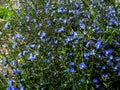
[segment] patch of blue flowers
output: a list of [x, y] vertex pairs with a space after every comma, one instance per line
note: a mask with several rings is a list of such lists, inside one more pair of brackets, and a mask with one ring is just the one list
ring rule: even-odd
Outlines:
[[14, 16], [5, 25], [3, 32], [7, 31], [7, 34], [6, 34], [11, 41], [7, 42], [10, 48], [8, 56], [6, 56], [5, 60], [5, 64], [7, 67], [12, 69], [14, 78], [9, 73], [6, 73], [8, 81], [8, 85], [7, 90], [27, 90], [25, 89], [32, 90], [65, 90], [69, 89], [76, 90], [106, 89], [111, 87], [115, 81], [120, 81], [120, 8], [117, 4], [113, 5], [107, 3], [103, 0], [95, 1], [97, 0], [81, 0], [78, 2], [71, 1], [68, 3], [62, 2], [58, 0], [58, 3], [54, 2], [54, 3], [49, 0], [46, 2], [42, 0], [41, 1], [37, 0], [32, 1], [32, 0], [20, 2], [20, 7], [16, 10]]

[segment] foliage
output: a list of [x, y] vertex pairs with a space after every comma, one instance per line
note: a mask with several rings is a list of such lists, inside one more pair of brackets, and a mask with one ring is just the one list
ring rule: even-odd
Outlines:
[[0, 18], [7, 20], [7, 18], [12, 16], [12, 12], [11, 14], [10, 10], [8, 10], [6, 6], [0, 6]]
[[113, 5], [102, 0], [98, 2], [94, 1], [96, 0], [86, 1], [81, 0], [78, 2], [72, 2], [64, 3], [66, 2], [59, 3], [53, 2], [41, 0], [25, 0], [27, 1], [21, 0], [19, 8], [17, 10], [11, 9], [14, 14], [13, 16], [5, 25], [3, 33], [5, 34], [1, 36], [6, 36], [6, 42], [9, 48], [9, 55], [5, 57], [4, 64], [13, 70], [13, 74], [14, 78], [11, 77], [11, 74], [7, 73], [8, 77], [8, 88], [20, 89], [41, 90], [65, 90], [69, 89], [76, 90], [91, 90], [98, 89], [102, 90], [110, 88], [114, 88], [113, 83], [120, 80], [120, 70], [119, 72], [120, 64], [120, 26], [119, 28], [120, 22], [120, 9], [117, 4]]

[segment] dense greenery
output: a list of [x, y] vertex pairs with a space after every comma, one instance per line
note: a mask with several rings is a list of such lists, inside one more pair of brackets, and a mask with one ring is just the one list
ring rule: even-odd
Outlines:
[[11, 14], [10, 10], [8, 10], [6, 6], [0, 6], [0, 18], [6, 20], [8, 20], [6, 19], [10, 16], [12, 16], [12, 12]]
[[[54, 1], [54, 2], [43, 0], [20, 0], [19, 6], [17, 10], [11, 7], [10, 4], [11, 10], [14, 14], [13, 15], [4, 26], [2, 34], [1, 33], [0, 37], [6, 38], [4, 40], [1, 39], [1, 43], [7, 43], [9, 50], [9, 54], [5, 56], [4, 61], [4, 65], [8, 67], [8, 72], [4, 74], [6, 80], [8, 80], [8, 85], [6, 86], [7, 90], [12, 90], [10, 89], [17, 90], [17, 89], [24, 90], [70, 90], [93, 90], [97, 89], [101, 90], [110, 89], [116, 90], [118, 88], [119, 90], [119, 85], [115, 86], [115, 83], [118, 83], [120, 80], [120, 23], [120, 8], [118, 4], [111, 2], [106, 2], [102, 0], [97, 1], [95, 0], [86, 1], [88, 0], [81, 0], [74, 2], [61, 2], [62, 0], [58, 2]], [[11, 70], [13, 71], [11, 74]]]

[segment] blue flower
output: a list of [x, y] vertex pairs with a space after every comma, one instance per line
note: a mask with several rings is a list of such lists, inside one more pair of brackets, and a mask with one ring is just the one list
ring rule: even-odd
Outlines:
[[71, 52], [70, 51], [69, 56], [73, 56], [73, 53]]
[[37, 49], [40, 49], [41, 45], [39, 43], [37, 46]]
[[15, 75], [21, 73], [21, 70], [15, 69], [13, 71]]
[[35, 19], [32, 20], [34, 24], [35, 23], [38, 21]]
[[96, 66], [94, 67], [99, 68], [100, 64], [96, 64]]
[[30, 15], [29, 14], [25, 16], [26, 20], [26, 22], [29, 22], [30, 18]]
[[94, 55], [95, 53], [95, 51], [93, 50], [89, 52], [90, 55]]
[[119, 42], [115, 40], [115, 42], [114, 40], [115, 45], [120, 45], [120, 42]]
[[110, 14], [105, 14], [106, 18], [110, 18]]
[[74, 62], [69, 62], [70, 67], [71, 66], [74, 66], [75, 65]]
[[71, 37], [69, 36], [67, 36], [65, 40], [66, 40], [66, 44], [70, 43], [68, 42], [71, 41]]
[[16, 34], [15, 37], [15, 39], [20, 38], [23, 36], [20, 34]]
[[59, 13], [63, 13], [63, 9], [62, 8], [58, 8], [58, 11]]
[[49, 8], [48, 7], [50, 4], [50, 0], [48, 0], [46, 4], [45, 8]]
[[43, 31], [40, 38], [43, 42], [44, 40], [44, 39], [46, 35], [45, 31], [44, 33]]
[[8, 80], [8, 85], [11, 86], [13, 81], [11, 78], [9, 79]]
[[21, 58], [22, 57], [22, 53], [21, 52], [18, 54], [18, 58]]
[[79, 4], [78, 3], [74, 3], [75, 8], [78, 8], [79, 6]]
[[12, 46], [12, 48], [16, 49], [15, 48], [17, 47], [17, 43], [15, 42]]
[[50, 63], [52, 61], [48, 60], [47, 59], [47, 63]]
[[[24, 90], [24, 84], [22, 83], [20, 83], [20, 90]], [[23, 81], [22, 79], [21, 81]]]
[[84, 82], [84, 79], [82, 79], [78, 80], [82, 83]]
[[89, 40], [86, 44], [87, 49], [89, 47], [91, 42]]
[[101, 76], [103, 77], [101, 78], [108, 78], [109, 74], [105, 74]]
[[36, 10], [36, 15], [40, 14], [41, 12], [38, 10]]
[[84, 57], [87, 61], [90, 55], [89, 51], [88, 53], [84, 53]]
[[3, 74], [3, 77], [8, 77], [8, 74], [4, 73], [6, 74]]
[[94, 78], [93, 81], [93, 83], [98, 83], [98, 79]]
[[48, 54], [49, 57], [51, 54], [51, 52], [46, 53]]
[[112, 54], [111, 56], [110, 54], [109, 59], [111, 59], [112, 61], [113, 57]]
[[23, 51], [23, 55], [25, 55], [29, 53], [27, 52], [29, 51], [25, 50]]
[[4, 27], [4, 30], [8, 28], [10, 25], [10, 24], [11, 23], [7, 22]]
[[5, 58], [3, 62], [3, 63], [6, 67], [7, 63], [7, 59]]
[[101, 58], [101, 56], [102, 55], [98, 54], [98, 58]]
[[116, 11], [111, 8], [110, 9], [109, 15], [110, 14], [111, 15], [116, 13]]
[[118, 8], [118, 14], [120, 14], [120, 8]]
[[99, 85], [95, 85], [96, 88], [99, 88]]
[[32, 55], [32, 52], [28, 58], [28, 60], [34, 61], [37, 57], [36, 55]]
[[99, 28], [96, 29], [96, 30], [98, 34], [102, 32], [103, 31]]
[[79, 68], [81, 69], [85, 69], [87, 67], [85, 63], [83, 62], [79, 64]]
[[19, 90], [17, 88], [13, 86], [9, 86], [9, 88], [8, 86], [6, 90]]
[[117, 21], [115, 19], [111, 18], [109, 24], [110, 25], [114, 25], [112, 24], [118, 25]]
[[74, 44], [78, 44], [78, 40], [74, 40]]
[[16, 12], [19, 16], [20, 14], [20, 10], [16, 10]]
[[73, 40], [76, 39], [78, 34], [76, 33], [78, 32], [70, 32], [71, 36], [72, 35], [71, 39]]
[[21, 38], [22, 42], [23, 42], [27, 39], [24, 37]]
[[63, 10], [63, 13], [67, 12], [67, 9], [65, 7]]
[[74, 68], [70, 68], [70, 72], [73, 73], [75, 72]]
[[51, 26], [51, 21], [48, 21], [47, 23], [47, 27]]
[[46, 15], [47, 14], [49, 13], [49, 9], [47, 8], [45, 8]]
[[116, 57], [115, 59], [117, 62], [120, 61], [120, 57]]
[[15, 60], [11, 61], [11, 65], [15, 66], [16, 68], [17, 66], [17, 65], [15, 61], [13, 61]]
[[96, 22], [93, 22], [92, 25], [93, 29], [94, 28], [97, 26]]
[[39, 23], [39, 27], [43, 26], [42, 25], [42, 23]]
[[100, 39], [98, 39], [96, 44], [95, 45], [96, 49], [99, 49], [101, 45], [102, 40]]
[[22, 87], [21, 85], [20, 90], [25, 90], [23, 86]]
[[42, 87], [46, 84], [43, 82], [41, 82], [40, 85]]
[[34, 48], [35, 46], [35, 44], [31, 44], [30, 43], [29, 48]]
[[[81, 13], [80, 10], [75, 10], [75, 13], [74, 11], [72, 12], [78, 15], [82, 14]], [[85, 24], [84, 23], [84, 25], [85, 25]]]
[[63, 27], [58, 30], [59, 33], [64, 31], [66, 29]]
[[80, 29], [85, 29], [85, 27], [86, 27], [84, 23], [83, 23], [81, 24], [80, 25]]
[[67, 23], [67, 19], [64, 19], [63, 22], [65, 25]]
[[47, 61], [45, 59], [41, 61], [44, 63]]
[[102, 70], [105, 70], [106, 68], [106, 66], [102, 66]]
[[117, 64], [113, 69], [113, 71], [117, 71], [119, 67]]
[[27, 28], [30, 32], [31, 28], [30, 25], [29, 27], [28, 25]]
[[105, 51], [105, 56], [107, 56], [113, 52], [113, 49], [109, 49]]
[[111, 63], [111, 59], [108, 59], [107, 62], [110, 63]]
[[62, 1], [60, 0], [57, 1], [58, 4], [62, 4]]

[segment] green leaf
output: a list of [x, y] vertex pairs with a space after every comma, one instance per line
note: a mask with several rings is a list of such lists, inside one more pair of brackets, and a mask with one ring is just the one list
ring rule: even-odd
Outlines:
[[105, 83], [103, 83], [107, 89], [109, 86], [109, 84]]

